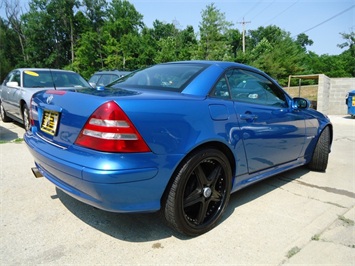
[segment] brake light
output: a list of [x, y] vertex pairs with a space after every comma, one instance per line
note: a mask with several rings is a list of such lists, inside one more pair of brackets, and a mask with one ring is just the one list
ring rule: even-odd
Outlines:
[[46, 93], [49, 94], [58, 95], [62, 95], [66, 94], [66, 91], [64, 90], [47, 90]]
[[149, 148], [137, 130], [124, 112], [113, 100], [100, 106], [90, 117], [81, 131], [75, 143], [76, 144], [88, 148], [108, 152], [150, 152]]
[[31, 127], [35, 125], [34, 119], [33, 116], [33, 107], [34, 109], [33, 104], [33, 99], [31, 96], [30, 105], [29, 112], [29, 116]]

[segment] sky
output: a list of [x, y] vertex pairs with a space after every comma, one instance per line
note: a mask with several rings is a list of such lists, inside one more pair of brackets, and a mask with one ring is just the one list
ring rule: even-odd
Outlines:
[[296, 38], [298, 34], [303, 33], [307, 34], [314, 43], [307, 49], [320, 55], [325, 54], [336, 55], [345, 51], [336, 46], [345, 41], [340, 34], [355, 31], [355, 0], [216, 0], [212, 1], [208, 0], [129, 0], [135, 7], [137, 11], [143, 15], [144, 22], [148, 27], [152, 27], [154, 19], [169, 23], [176, 22], [180, 24], [180, 29], [184, 29], [189, 25], [194, 27], [196, 33], [199, 29], [199, 24], [201, 21], [201, 11], [205, 9], [207, 5], [213, 3], [220, 12], [225, 14], [226, 20], [234, 24], [233, 28], [243, 31], [243, 25], [241, 22], [249, 22], [244, 24], [245, 30], [255, 30], [261, 26], [275, 25], [290, 33], [292, 37]]
[[[255, 30], [261, 26], [275, 25], [290, 33], [292, 38], [296, 38], [298, 34], [305, 33], [314, 42], [312, 46], [306, 48], [320, 55], [324, 54], [335, 55], [342, 53], [345, 49], [340, 49], [337, 45], [345, 41], [339, 33], [346, 33], [355, 32], [355, 0], [216, 0], [212, 1], [208, 0], [129, 0], [135, 7], [138, 12], [143, 15], [143, 20], [146, 25], [151, 28], [153, 27], [153, 22], [157, 20], [168, 23], [176, 23], [179, 29], [184, 29], [188, 26], [193, 26], [196, 33], [199, 31], [199, 25], [202, 19], [201, 12], [209, 5], [213, 3], [220, 12], [225, 14], [226, 20], [233, 23], [233, 27], [243, 31], [243, 20], [246, 32], [249, 30]], [[24, 11], [28, 10], [28, 4], [29, 0], [19, 0]], [[5, 17], [3, 7], [1, 7], [0, 16]]]

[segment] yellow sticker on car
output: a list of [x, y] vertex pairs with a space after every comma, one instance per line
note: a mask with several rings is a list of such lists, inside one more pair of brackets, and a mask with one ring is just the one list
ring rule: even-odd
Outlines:
[[31, 71], [26, 70], [25, 72], [24, 70], [24, 73], [29, 75], [38, 77], [40, 75], [38, 73]]

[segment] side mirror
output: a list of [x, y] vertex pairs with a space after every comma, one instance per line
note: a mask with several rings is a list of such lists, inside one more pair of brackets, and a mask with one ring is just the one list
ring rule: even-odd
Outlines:
[[309, 100], [308, 100], [304, 98], [295, 97], [294, 99], [293, 97], [292, 104], [292, 108], [295, 109], [305, 109], [310, 108], [311, 104], [310, 104]]
[[14, 81], [10, 81], [12, 82], [8, 82], [7, 81], [6, 86], [11, 87], [18, 87], [19, 86], [18, 82]]
[[99, 91], [104, 91], [105, 90], [105, 86], [96, 86], [96, 90]]

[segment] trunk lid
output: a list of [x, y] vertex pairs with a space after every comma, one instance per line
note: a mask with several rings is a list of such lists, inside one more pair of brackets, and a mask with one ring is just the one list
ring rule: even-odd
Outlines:
[[177, 93], [147, 90], [146, 91], [129, 89], [106, 88], [102, 90], [88, 89], [84, 89], [77, 91], [52, 90], [42, 91], [35, 94], [31, 102], [31, 115], [32, 131], [45, 140], [61, 147], [66, 148], [74, 144], [79, 135], [89, 118], [100, 106], [109, 101], [114, 101], [121, 107], [128, 117], [138, 115], [134, 113], [137, 106], [140, 110], [144, 109], [149, 110], [151, 105], [155, 105], [162, 100], [174, 100], [192, 98], [196, 100], [196, 96], [190, 96]]
[[88, 118], [106, 99], [101, 97], [95, 97], [92, 95], [86, 93], [58, 90], [47, 90], [35, 94], [31, 101], [31, 115], [32, 131], [48, 141], [59, 145], [63, 147], [67, 147], [73, 144]]

